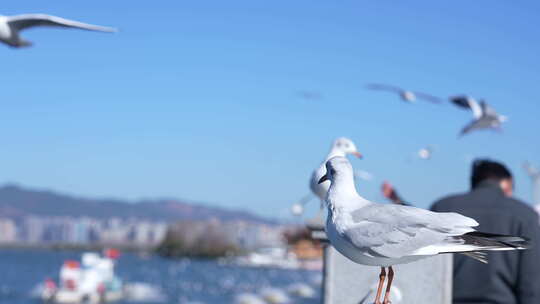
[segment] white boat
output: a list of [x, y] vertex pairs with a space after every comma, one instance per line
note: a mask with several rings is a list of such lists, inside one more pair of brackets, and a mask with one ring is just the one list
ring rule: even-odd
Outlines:
[[41, 298], [44, 302], [64, 304], [65, 303], [107, 303], [121, 300], [124, 296], [122, 281], [114, 275], [114, 268], [115, 262], [119, 255], [118, 250], [110, 249], [105, 251], [104, 257], [94, 253], [84, 253], [80, 262], [72, 260], [65, 261], [60, 271], [59, 285], [51, 279], [46, 279], [41, 292]]
[[267, 248], [262, 248], [256, 251], [252, 252], [247, 255], [236, 258], [236, 264], [243, 266], [260, 267], [273, 267], [291, 269], [295, 269], [300, 268], [301, 264], [294, 253], [289, 251], [285, 248], [277, 247], [271, 247]]

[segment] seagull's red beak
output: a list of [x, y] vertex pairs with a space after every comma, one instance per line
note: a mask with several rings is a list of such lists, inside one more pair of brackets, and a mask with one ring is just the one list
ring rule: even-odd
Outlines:
[[363, 155], [359, 152], [353, 152], [352, 154], [358, 158], [361, 159], [363, 158]]

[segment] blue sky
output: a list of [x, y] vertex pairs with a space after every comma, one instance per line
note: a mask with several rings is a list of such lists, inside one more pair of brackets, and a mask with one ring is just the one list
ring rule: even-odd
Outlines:
[[[377, 178], [370, 182], [358, 181], [359, 192], [371, 200], [384, 201], [379, 192], [381, 180], [390, 179], [408, 200], [424, 208], [443, 195], [468, 189], [469, 161], [472, 156], [486, 156], [506, 162], [516, 175], [518, 197], [530, 200], [530, 184], [520, 166], [525, 159], [540, 165], [540, 147], [537, 124], [540, 111], [538, 16], [540, 5], [534, 2], [455, 1], [444, 3], [429, 1], [271, 1], [177, 1], [129, 2], [96, 0], [84, 2], [34, 0], [3, 3], [3, 15], [37, 12], [47, 13], [91, 23], [119, 27], [120, 33], [108, 34], [56, 29], [32, 29], [23, 34], [35, 43], [33, 48], [16, 50], [0, 46], [3, 109], [0, 113], [3, 147], [0, 180], [84, 196], [138, 199], [161, 197], [174, 197], [229, 207], [244, 208], [265, 216], [284, 217], [286, 208], [308, 192], [308, 177], [326, 154], [334, 137], [350, 136], [366, 158], [352, 161], [354, 168], [370, 171]], [[471, 119], [470, 114], [448, 105], [404, 104], [392, 95], [365, 90], [363, 86], [370, 82], [390, 83], [442, 96], [463, 93], [487, 99], [500, 113], [510, 116], [503, 133], [480, 132], [458, 139], [457, 132]], [[437, 146], [432, 161], [411, 160], [412, 153], [429, 143]], [[303, 100], [295, 93], [301, 90], [318, 91], [325, 97], [321, 100]]]

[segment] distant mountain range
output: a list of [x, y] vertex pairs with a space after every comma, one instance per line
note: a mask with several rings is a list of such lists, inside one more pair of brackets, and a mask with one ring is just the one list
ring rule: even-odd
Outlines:
[[108, 199], [92, 199], [75, 197], [50, 191], [43, 191], [26, 189], [16, 185], [5, 185], [0, 187], [0, 217], [18, 218], [29, 215], [44, 216], [63, 216], [80, 217], [84, 216], [102, 219], [114, 217], [125, 218], [136, 218], [165, 221], [188, 220], [197, 220], [215, 218], [226, 221], [233, 220], [242, 220], [267, 223], [271, 224], [276, 222], [244, 211], [227, 209], [200, 204], [188, 203], [172, 199], [165, 199], [147, 200], [136, 202]]

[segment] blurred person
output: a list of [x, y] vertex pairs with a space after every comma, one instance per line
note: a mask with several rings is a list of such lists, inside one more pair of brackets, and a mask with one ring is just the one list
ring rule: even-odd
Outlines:
[[403, 200], [401, 196], [398, 193], [394, 186], [387, 181], [386, 181], [382, 184], [381, 189], [382, 193], [384, 197], [391, 201], [392, 203], [410, 206], [410, 204]]
[[491, 232], [504, 235], [522, 235], [531, 239], [533, 245], [531, 249], [523, 251], [487, 253], [489, 264], [485, 265], [467, 257], [454, 255], [453, 304], [460, 304], [484, 303], [525, 304], [540, 303], [540, 230], [537, 213], [525, 203], [512, 198], [514, 185], [512, 174], [503, 164], [486, 159], [474, 161], [472, 166], [471, 183], [471, 191], [467, 193], [449, 196], [434, 203], [431, 210], [439, 212], [456, 212], [475, 219], [480, 223], [478, 230]]

